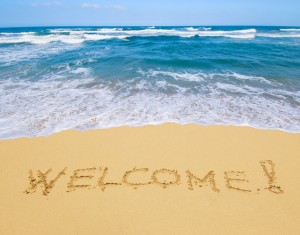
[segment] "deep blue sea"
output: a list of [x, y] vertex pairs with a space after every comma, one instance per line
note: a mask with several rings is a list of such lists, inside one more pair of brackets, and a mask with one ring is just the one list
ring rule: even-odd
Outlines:
[[0, 139], [47, 135], [68, 129], [84, 130], [122, 126], [138, 126], [174, 122], [182, 124], [251, 126], [255, 128], [278, 130], [300, 133], [300, 27], [237, 27], [192, 26], [188, 27], [66, 27], [0, 28]]

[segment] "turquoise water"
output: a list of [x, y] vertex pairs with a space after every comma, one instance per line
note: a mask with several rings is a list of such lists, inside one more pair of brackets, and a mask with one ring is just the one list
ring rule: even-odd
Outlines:
[[201, 27], [192, 26], [188, 27], [78, 27], [8, 28], [0, 28], [0, 138], [14, 138], [24, 136], [36, 136], [47, 135], [67, 129], [78, 129], [82, 130], [123, 126], [138, 126], [174, 122], [183, 124], [192, 123], [203, 125], [226, 125], [249, 126], [262, 129], [273, 129], [291, 132], [300, 132], [300, 27], [217, 27], [211, 26]]

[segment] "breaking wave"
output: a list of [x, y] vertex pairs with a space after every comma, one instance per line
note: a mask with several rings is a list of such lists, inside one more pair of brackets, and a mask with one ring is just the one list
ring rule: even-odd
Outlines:
[[200, 37], [221, 37], [235, 39], [253, 39], [256, 37], [283, 38], [299, 38], [300, 36], [298, 28], [273, 30], [269, 32], [261, 32], [254, 28], [234, 30], [214, 30], [210, 27], [196, 27], [174, 28], [157, 28], [153, 26], [152, 27], [142, 28], [94, 28], [90, 29], [82, 28], [65, 28], [49, 29], [47, 33], [40, 34], [36, 32], [19, 32], [21, 33], [4, 32], [0, 33], [0, 44], [15, 44], [20, 43], [45, 44], [55, 42], [60, 42], [72, 44], [79, 44], [84, 42], [93, 40], [95, 41], [117, 39], [124, 39], [132, 37], [144, 37], [167, 36], [174, 36], [187, 38]]
[[300, 31], [300, 28], [291, 28], [289, 29], [280, 29], [280, 31], [292, 32], [296, 32], [295, 31], [297, 32]]
[[[150, 124], [159, 124], [167, 122], [176, 122], [181, 124], [194, 123], [202, 125], [214, 125], [218, 124], [227, 125], [250, 126], [265, 129], [277, 129], [292, 132], [300, 132], [300, 92], [287, 92], [264, 78], [228, 72], [221, 74], [209, 74], [201, 72], [193, 73], [179, 73], [170, 71], [142, 70], [138, 71], [145, 80], [138, 77], [127, 81], [106, 81], [93, 78], [87, 68], [82, 67], [70, 72], [77, 74], [82, 74], [88, 78], [82, 79], [62, 80], [58, 77], [34, 82], [12, 79], [0, 82], [1, 95], [0, 100], [1, 107], [0, 117], [0, 138], [14, 138], [24, 136], [36, 136], [47, 135], [68, 129], [84, 130], [122, 126], [140, 126]], [[268, 89], [258, 86], [252, 86], [248, 84], [240, 85], [235, 83], [242, 79], [269, 85]], [[182, 86], [174, 81], [192, 82], [193, 86]]]
[[300, 34], [284, 34], [276, 33], [278, 34], [274, 33], [259, 33], [261, 34], [257, 34], [257, 36], [262, 37], [277, 38], [300, 38]]
[[199, 37], [221, 37], [237, 39], [248, 39], [255, 38], [256, 29], [233, 30], [229, 31], [219, 30], [212, 31], [211, 28], [190, 28], [192, 27], [184, 29], [158, 29], [152, 28], [133, 30], [126, 30], [122, 28], [102, 28], [94, 30], [74, 29], [53, 29], [49, 30], [49, 34], [44, 35], [40, 35], [33, 32], [23, 33], [1, 33], [0, 40], [0, 44], [14, 44], [21, 43], [44, 44], [55, 42], [60, 42], [72, 44], [79, 44], [87, 41], [96, 40], [125, 39], [133, 36], [140, 37], [170, 36], [186, 37], [186, 38], [198, 36]]

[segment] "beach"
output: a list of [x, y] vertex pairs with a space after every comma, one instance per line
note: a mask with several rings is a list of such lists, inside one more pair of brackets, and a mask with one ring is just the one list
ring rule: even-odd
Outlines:
[[0, 234], [180, 234], [300, 234], [300, 188], [299, 184], [300, 146], [300, 27], [284, 26], [216, 26], [210, 25], [164, 26], [52, 26], [0, 28], [0, 211]]
[[0, 141], [1, 164], [0, 169], [0, 234], [273, 234], [299, 234], [300, 200], [299, 172], [300, 135], [276, 130], [261, 130], [248, 127], [184, 125], [168, 123], [162, 125], [135, 127], [120, 127], [98, 130], [80, 131], [70, 130], [43, 137], [7, 139]]

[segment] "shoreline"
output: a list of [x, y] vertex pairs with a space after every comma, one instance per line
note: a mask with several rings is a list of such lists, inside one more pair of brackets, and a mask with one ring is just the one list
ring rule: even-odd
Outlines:
[[189, 126], [207, 127], [224, 128], [246, 128], [261, 131], [266, 131], [283, 133], [295, 135], [300, 135], [300, 132], [294, 131], [288, 131], [284, 129], [276, 128], [278, 129], [268, 129], [257, 127], [256, 127], [249, 125], [243, 125], [227, 124], [229, 125], [223, 124], [209, 124], [205, 125], [194, 123], [183, 123], [168, 121], [170, 122], [154, 123], [139, 125], [123, 125], [119, 126], [107, 127], [91, 129], [68, 129], [60, 130], [60, 131], [45, 135], [29, 136], [22, 136], [5, 138], [1, 139], [0, 137], [0, 142], [3, 141], [8, 141], [22, 139], [29, 139], [42, 138], [49, 137], [62, 134], [62, 133], [71, 132], [77, 132], [81, 133], [97, 131], [102, 131], [114, 129], [125, 128], [136, 128], [153, 127], [157, 127], [167, 125]]
[[237, 233], [242, 234], [300, 234], [298, 219], [300, 215], [300, 187], [297, 180], [300, 176], [299, 170], [300, 134], [255, 129], [250, 127], [184, 125], [168, 123], [161, 125], [151, 125], [140, 127], [119, 127], [106, 129], [83, 131], [70, 130], [43, 137], [0, 140], [0, 154], [1, 158], [0, 175], [0, 208], [2, 212], [0, 216], [0, 234], [7, 234], [94, 234], [98, 233], [113, 234], [121, 233], [126, 234], [196, 234], [200, 233], [219, 234]]

